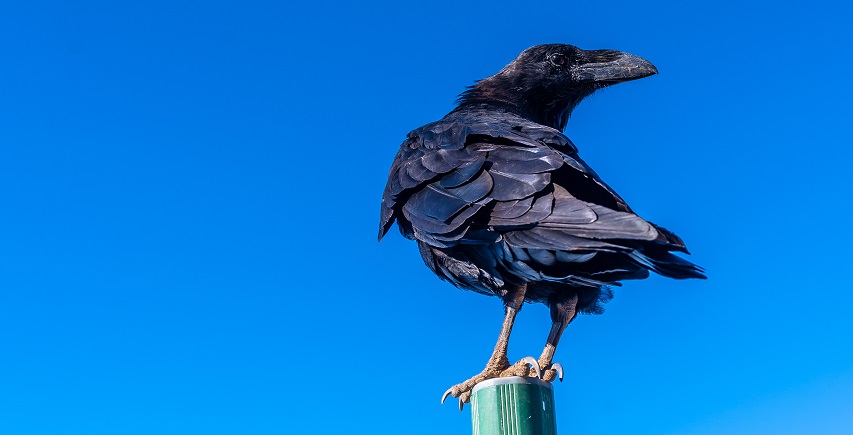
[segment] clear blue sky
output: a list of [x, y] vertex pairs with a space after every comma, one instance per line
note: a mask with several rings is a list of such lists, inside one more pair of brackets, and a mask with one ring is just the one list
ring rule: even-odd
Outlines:
[[[5, 2], [0, 11], [0, 435], [99, 434], [469, 433], [469, 414], [438, 403], [443, 390], [480, 370], [494, 345], [502, 314], [499, 300], [457, 290], [425, 269], [414, 245], [394, 232], [379, 245], [376, 238], [380, 197], [393, 156], [407, 131], [445, 115], [465, 86], [498, 70], [528, 45], [555, 42], [628, 51], [653, 61], [660, 75], [608, 89], [581, 104], [566, 130], [584, 157], [640, 214], [679, 233], [709, 274], [708, 281], [673, 282], [656, 277], [619, 288], [605, 315], [579, 317], [568, 329], [556, 357], [566, 368], [566, 381], [556, 386], [559, 427], [565, 434], [760, 434], [847, 433], [853, 425], [853, 305], [851, 235], [851, 13], [849, 6], [725, 0], [711, 3], [593, 2], [352, 3], [310, 2]], [[550, 324], [545, 307], [528, 305], [519, 316], [509, 356], [539, 355]]]

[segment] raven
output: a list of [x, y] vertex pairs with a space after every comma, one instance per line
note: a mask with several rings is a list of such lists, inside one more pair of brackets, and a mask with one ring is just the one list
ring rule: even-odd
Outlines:
[[[638, 216], [579, 156], [576, 146], [562, 133], [574, 108], [586, 97], [607, 86], [656, 74], [658, 70], [649, 62], [637, 56], [613, 50], [584, 50], [566, 44], [546, 44], [528, 48], [499, 72], [477, 82], [461, 94], [454, 109], [442, 119], [411, 131], [394, 158], [382, 199], [379, 234], [380, 241], [395, 221], [404, 237], [416, 240], [423, 260], [436, 275], [460, 288], [502, 298], [505, 314], [498, 341], [484, 371], [448, 389], [441, 403], [450, 395], [459, 399], [460, 410], [469, 399], [474, 385], [486, 379], [507, 376], [536, 376], [550, 382], [563, 376], [562, 367], [552, 359], [565, 326], [579, 313], [601, 313], [603, 304], [611, 298], [610, 286], [620, 286], [619, 280], [648, 278], [649, 270], [670, 278], [704, 278], [703, 269], [671, 252], [688, 252], [679, 236]], [[552, 326], [540, 359], [527, 357], [511, 365], [507, 357], [508, 342], [514, 319], [524, 302], [537, 302], [549, 305]]]

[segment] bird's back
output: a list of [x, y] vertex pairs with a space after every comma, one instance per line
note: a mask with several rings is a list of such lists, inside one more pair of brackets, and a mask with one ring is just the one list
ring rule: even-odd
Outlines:
[[558, 130], [531, 121], [510, 111], [488, 105], [474, 105], [452, 112], [443, 119], [411, 131], [401, 146], [390, 171], [381, 206], [380, 240], [396, 219], [403, 236], [417, 240], [423, 260], [437, 275], [459, 287], [487, 294], [501, 295], [508, 283], [529, 283], [527, 300], [545, 302], [555, 292], [576, 291], [580, 298], [578, 307], [581, 311], [598, 312], [609, 297], [608, 285], [618, 285], [619, 280], [645, 278], [649, 270], [674, 278], [704, 277], [699, 267], [671, 253], [675, 251], [687, 252], [683, 242], [672, 233], [640, 218], [579, 156], [575, 145]]

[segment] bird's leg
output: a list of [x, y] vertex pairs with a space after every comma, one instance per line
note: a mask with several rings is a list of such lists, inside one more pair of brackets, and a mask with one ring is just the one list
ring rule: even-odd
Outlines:
[[563, 372], [562, 366], [558, 363], [552, 363], [556, 348], [563, 332], [568, 324], [573, 320], [577, 313], [576, 310], [578, 299], [577, 293], [569, 297], [556, 299], [549, 302], [552, 325], [545, 347], [538, 361], [539, 365], [543, 369], [541, 378], [546, 381], [550, 382], [559, 377], [562, 382]]
[[[536, 359], [528, 357], [511, 366], [507, 357], [508, 342], [515, 318], [522, 306], [526, 290], [526, 284], [511, 288], [504, 297], [505, 315], [497, 343], [490, 358], [482, 372], [463, 382], [454, 386], [447, 390], [442, 398], [442, 404], [449, 395], [459, 399], [460, 411], [465, 403], [469, 401], [472, 389], [476, 384], [485, 380], [504, 376], [527, 375], [527, 365], [536, 365]], [[534, 370], [539, 374], [538, 365]], [[522, 368], [525, 372], [516, 374], [516, 371], [521, 372]]]

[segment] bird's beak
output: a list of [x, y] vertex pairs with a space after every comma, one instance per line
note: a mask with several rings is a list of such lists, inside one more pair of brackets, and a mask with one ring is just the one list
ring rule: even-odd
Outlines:
[[655, 66], [643, 58], [630, 54], [613, 50], [586, 50], [584, 58], [585, 62], [579, 65], [574, 73], [576, 82], [587, 83], [592, 82], [601, 87], [646, 77], [659, 73]]

